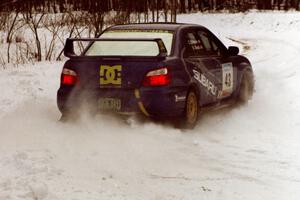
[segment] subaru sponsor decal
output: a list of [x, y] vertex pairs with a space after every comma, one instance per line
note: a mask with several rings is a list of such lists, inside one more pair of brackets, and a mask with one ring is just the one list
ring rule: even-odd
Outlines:
[[201, 73], [196, 70], [193, 69], [194, 77], [197, 81], [199, 81], [201, 85], [205, 87], [209, 93], [215, 96], [219, 95], [218, 94], [218, 89], [214, 84], [214, 83], [209, 80], [205, 75]]

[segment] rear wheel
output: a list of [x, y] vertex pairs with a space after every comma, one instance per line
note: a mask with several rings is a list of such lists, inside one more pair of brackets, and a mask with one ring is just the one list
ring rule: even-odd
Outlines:
[[238, 97], [238, 101], [243, 104], [248, 102], [252, 97], [254, 89], [254, 83], [253, 76], [252, 72], [248, 71], [246, 71], [243, 76], [241, 83], [239, 92]]
[[192, 128], [196, 125], [198, 118], [199, 112], [199, 108], [198, 97], [194, 90], [190, 90], [188, 93], [186, 100], [186, 104], [184, 114], [184, 128]]

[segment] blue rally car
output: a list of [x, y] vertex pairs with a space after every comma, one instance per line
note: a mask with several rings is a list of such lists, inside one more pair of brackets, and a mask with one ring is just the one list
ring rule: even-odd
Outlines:
[[[76, 118], [80, 113], [82, 104], [86, 107], [90, 113], [94, 114], [100, 111], [105, 111], [129, 114], [139, 113], [152, 118], [175, 118], [186, 127], [192, 127], [196, 124], [200, 111], [204, 108], [209, 108], [227, 105], [237, 102], [245, 103], [251, 98], [254, 88], [254, 79], [252, 68], [248, 59], [238, 54], [240, 49], [231, 46], [227, 49], [218, 38], [206, 28], [199, 25], [171, 23], [155, 23], [153, 24], [139, 24], [119, 25], [108, 28], [97, 38], [91, 39], [67, 39], [64, 51], [65, 56], [70, 58], [64, 65], [61, 76], [61, 84], [57, 94], [58, 107], [62, 114], [62, 119]], [[77, 56], [74, 52], [74, 42], [88, 42], [89, 44], [82, 53]]]

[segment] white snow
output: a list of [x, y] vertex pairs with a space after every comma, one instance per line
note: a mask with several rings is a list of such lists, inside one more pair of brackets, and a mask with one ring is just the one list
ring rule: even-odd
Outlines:
[[90, 199], [207, 199], [280, 200], [284, 199], [295, 200], [300, 198], [300, 100], [300, 12], [270, 12], [266, 13], [253, 11], [246, 14], [192, 14], [179, 16], [179, 22], [199, 23], [206, 26], [218, 35], [226, 45], [239, 45], [243, 53], [252, 61], [256, 79], [256, 91], [251, 102], [246, 106], [205, 113], [194, 130], [184, 132], [162, 124], [155, 124], [150, 122], [140, 123], [133, 119], [129, 120], [127, 124], [119, 119], [108, 116], [98, 116], [95, 120], [85, 116], [78, 124], [62, 124], [57, 121], [60, 115], [56, 105], [56, 92], [58, 88], [62, 62], [45, 63], [0, 69], [0, 200], [53, 200], [60, 199], [73, 200]]

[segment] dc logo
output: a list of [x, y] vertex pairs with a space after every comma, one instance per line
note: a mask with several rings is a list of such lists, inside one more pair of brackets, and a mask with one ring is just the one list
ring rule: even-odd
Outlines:
[[113, 86], [121, 86], [122, 81], [121, 76], [122, 66], [120, 65], [111, 66], [105, 65], [101, 65], [100, 68], [100, 87]]

